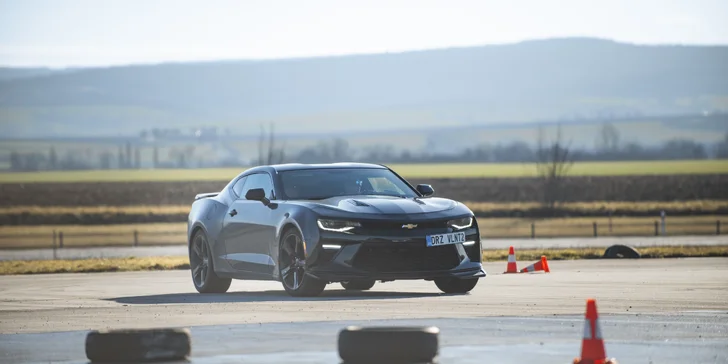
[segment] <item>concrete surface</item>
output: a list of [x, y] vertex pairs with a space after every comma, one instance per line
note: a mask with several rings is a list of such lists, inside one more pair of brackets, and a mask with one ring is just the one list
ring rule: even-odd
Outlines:
[[[287, 296], [278, 282], [235, 282], [227, 294], [202, 295], [195, 292], [187, 271], [4, 276], [0, 284], [0, 362], [27, 363], [55, 361], [80, 363], [85, 361], [83, 346], [86, 330], [109, 328], [155, 327], [191, 327], [193, 335], [193, 363], [337, 363], [336, 336], [339, 329], [351, 324], [434, 325], [441, 328], [441, 363], [512, 363], [537, 360], [541, 363], [568, 363], [579, 351], [586, 298], [596, 297], [609, 355], [624, 363], [725, 363], [728, 358], [728, 258], [698, 258], [690, 259], [582, 261], [550, 261], [551, 273], [504, 275], [505, 263], [487, 263], [488, 274], [469, 295], [442, 295], [430, 281], [401, 281], [378, 284], [369, 292], [346, 292], [332, 283], [320, 298], [294, 298]], [[531, 263], [518, 261], [519, 268]]]
[[[506, 249], [512, 245], [517, 249], [540, 248], [600, 247], [606, 247], [617, 244], [624, 244], [636, 247], [689, 245], [728, 245], [728, 235], [719, 236], [686, 236], [664, 237], [609, 237], [587, 238], [550, 238], [528, 239], [482, 239], [484, 249]], [[56, 250], [55, 254], [56, 259], [102, 258], [135, 256], [139, 257], [148, 256], [182, 256], [187, 255], [187, 249], [185, 245], [177, 245], [173, 246], [137, 247], [64, 248]], [[25, 260], [54, 259], [54, 249], [7, 249], [0, 251], [0, 260]]]

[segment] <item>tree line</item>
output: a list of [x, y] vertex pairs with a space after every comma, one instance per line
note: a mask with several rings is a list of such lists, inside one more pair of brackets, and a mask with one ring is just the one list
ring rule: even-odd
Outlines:
[[[61, 156], [53, 145], [46, 151], [23, 152], [11, 151], [9, 158], [9, 169], [14, 171], [105, 169], [178, 168], [231, 167], [284, 163], [323, 163], [343, 161], [382, 163], [535, 163], [544, 161], [544, 153], [553, 152], [553, 142], [544, 144], [545, 133], [541, 129], [537, 140], [530, 143], [523, 141], [494, 145], [483, 144], [470, 147], [451, 153], [437, 153], [396, 149], [393, 145], [381, 144], [355, 148], [344, 138], [325, 140], [298, 150], [292, 150], [283, 142], [277, 140], [274, 127], [270, 125], [268, 129], [262, 127], [258, 141], [256, 158], [239, 158], [236, 149], [214, 140], [195, 143], [173, 144], [164, 148], [163, 156], [159, 144], [127, 141], [116, 147], [97, 149], [87, 148], [81, 151], [68, 152]], [[564, 140], [559, 127], [556, 136], [560, 148], [564, 148], [571, 162], [586, 161], [685, 160], [716, 159], [728, 159], [728, 132], [719, 143], [707, 144], [684, 138], [676, 138], [655, 146], [648, 146], [633, 142], [622, 142], [618, 131], [612, 124], [604, 124], [594, 141], [595, 148], [574, 148], [569, 141]], [[197, 147], [205, 143], [226, 151], [223, 156], [213, 156]]]

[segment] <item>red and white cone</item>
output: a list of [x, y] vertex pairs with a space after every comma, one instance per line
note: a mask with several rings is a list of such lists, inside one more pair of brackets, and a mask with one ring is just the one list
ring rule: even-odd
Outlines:
[[539, 271], [543, 271], [547, 273], [551, 272], [550, 271], [547, 260], [545, 256], [541, 256], [541, 259], [537, 262], [533, 264], [528, 266], [520, 271], [521, 273], [525, 273]]
[[607, 358], [596, 306], [596, 299], [588, 299], [586, 308], [584, 332], [582, 341], [581, 356], [573, 361], [574, 364], [616, 364], [616, 360]]
[[517, 265], [516, 260], [515, 251], [513, 246], [510, 246], [507, 267], [506, 271], [503, 273], [518, 273]]

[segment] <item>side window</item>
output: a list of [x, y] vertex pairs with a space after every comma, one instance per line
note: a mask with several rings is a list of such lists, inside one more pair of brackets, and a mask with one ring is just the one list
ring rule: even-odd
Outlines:
[[252, 189], [258, 188], [262, 188], [266, 193], [266, 198], [273, 200], [274, 196], [273, 185], [270, 176], [266, 173], [257, 173], [248, 176], [239, 198], [244, 199], [247, 192]]
[[247, 178], [247, 176], [239, 179], [233, 186], [233, 191], [236, 195], [238, 197], [245, 196], [241, 194], [243, 189], [243, 187]]

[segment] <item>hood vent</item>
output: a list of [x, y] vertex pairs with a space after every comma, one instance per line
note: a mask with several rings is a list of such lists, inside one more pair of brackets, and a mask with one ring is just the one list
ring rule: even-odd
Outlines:
[[356, 206], [365, 207], [370, 207], [371, 205], [365, 203], [357, 200], [352, 199], [348, 201]]

